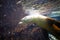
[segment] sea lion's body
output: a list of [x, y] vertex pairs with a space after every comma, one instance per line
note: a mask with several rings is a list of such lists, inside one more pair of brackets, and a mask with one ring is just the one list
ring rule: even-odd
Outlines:
[[23, 23], [20, 24], [26, 24], [27, 27], [27, 25], [32, 23], [33, 24], [34, 23], [40, 27], [48, 31], [49, 32], [50, 32], [59, 39], [60, 39], [60, 36], [58, 35], [60, 32], [60, 27], [59, 29], [60, 25], [59, 27], [60, 22], [57, 21], [51, 18], [45, 16], [39, 15], [27, 15], [29, 16], [24, 16], [26, 17], [22, 18], [21, 22]]

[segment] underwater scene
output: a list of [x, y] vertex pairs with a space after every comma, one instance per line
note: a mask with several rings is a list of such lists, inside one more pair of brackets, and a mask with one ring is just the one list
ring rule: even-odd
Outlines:
[[60, 40], [60, 0], [0, 0], [0, 40]]

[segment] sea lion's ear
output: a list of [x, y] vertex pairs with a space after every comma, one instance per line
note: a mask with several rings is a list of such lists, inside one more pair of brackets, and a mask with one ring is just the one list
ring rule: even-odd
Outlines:
[[60, 31], [60, 22], [51, 18], [47, 18], [48, 24], [49, 26], [53, 26], [54, 29], [58, 31]]
[[[53, 25], [52, 25], [55, 30], [60, 31], [60, 22], [56, 20], [53, 19]], [[52, 20], [51, 19], [51, 21], [52, 21]]]
[[54, 23], [53, 26], [55, 30], [60, 31], [60, 23]]
[[56, 20], [55, 19], [53, 26], [55, 30], [60, 31], [60, 22]]

